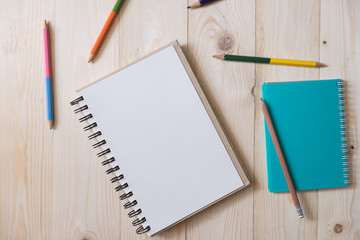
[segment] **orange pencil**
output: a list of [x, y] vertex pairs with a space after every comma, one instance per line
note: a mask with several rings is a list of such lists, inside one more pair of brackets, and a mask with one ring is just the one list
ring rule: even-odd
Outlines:
[[92, 61], [97, 53], [108, 32], [113, 22], [119, 11], [122, 4], [123, 4], [124, 0], [117, 0], [117, 1], [111, 12], [104, 25], [93, 47], [91, 51], [88, 59], [88, 63]]

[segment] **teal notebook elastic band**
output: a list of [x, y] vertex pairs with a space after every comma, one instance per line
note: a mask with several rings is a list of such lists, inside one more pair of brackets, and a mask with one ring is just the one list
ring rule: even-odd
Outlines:
[[[348, 186], [349, 180], [345, 136], [346, 133], [344, 121], [344, 83], [339, 79], [332, 80], [305, 81], [297, 82], [269, 83], [264, 83], [262, 87], [263, 93], [263, 99], [267, 105], [271, 117], [295, 188], [297, 190], [304, 190], [328, 188], [343, 187]], [[268, 129], [265, 123], [266, 151], [267, 159], [268, 187], [270, 192], [282, 192], [289, 191]]]

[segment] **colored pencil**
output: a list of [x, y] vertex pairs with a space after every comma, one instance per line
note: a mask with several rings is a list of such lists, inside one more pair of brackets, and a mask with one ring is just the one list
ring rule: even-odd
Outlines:
[[299, 217], [302, 218], [304, 217], [301, 206], [294, 188], [288, 169], [281, 149], [275, 130], [269, 113], [266, 105], [262, 98], [261, 100], [262, 108], [262, 109], [265, 119], [267, 125], [274, 145], [280, 162], [281, 167], [283, 171], [288, 187], [290, 191], [291, 197], [296, 208]]
[[51, 60], [51, 50], [50, 46], [49, 31], [48, 24], [45, 19], [44, 22], [44, 27], [43, 31], [44, 43], [44, 50], [45, 70], [46, 91], [47, 97], [47, 116], [49, 124], [50, 129], [53, 129], [54, 121], [53, 96], [52, 81]]
[[250, 56], [230, 55], [213, 55], [214, 58], [217, 58], [222, 60], [237, 61], [247, 62], [262, 63], [269, 64], [286, 65], [293, 66], [314, 67], [326, 67], [327, 65], [318, 62], [312, 61], [295, 60], [283, 59], [272, 58], [254, 57]]
[[210, 2], [215, 1], [213, 0], [200, 0], [188, 6], [188, 8], [197, 8], [201, 6]]
[[103, 42], [108, 32], [111, 27], [113, 22], [119, 11], [124, 1], [125, 0], [117, 0], [104, 25], [93, 47], [91, 50], [88, 60], [88, 63], [92, 61], [95, 57]]

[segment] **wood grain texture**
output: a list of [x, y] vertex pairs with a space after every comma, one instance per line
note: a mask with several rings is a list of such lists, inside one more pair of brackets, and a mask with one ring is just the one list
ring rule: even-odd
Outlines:
[[[212, 54], [217, 54], [241, 52], [245, 55], [255, 55], [255, 7], [254, 2], [250, 1], [228, 0], [230, 1], [220, 1], [189, 11], [188, 20], [188, 41], [187, 56], [196, 76], [216, 114], [222, 123], [249, 174], [250, 182], [252, 178], [253, 154], [254, 110], [254, 98], [252, 94], [252, 89], [255, 84], [255, 68], [253, 64], [239, 64], [232, 62], [227, 62], [212, 58]], [[253, 187], [251, 186], [220, 202], [187, 221], [187, 239], [253, 239]]]
[[[119, 194], [113, 189], [117, 186], [109, 182], [111, 177], [105, 174], [106, 167], [101, 167], [100, 162], [104, 160], [96, 157], [96, 151], [90, 150], [90, 144], [86, 139], [86, 134], [81, 130], [82, 125], [75, 119], [69, 103], [75, 95], [75, 90], [115, 70], [132, 62], [174, 39], [186, 40], [186, 29], [181, 30], [180, 26], [186, 25], [186, 12], [184, 11], [175, 14], [175, 10], [186, 7], [186, 3], [171, 4], [167, 1], [161, 1], [160, 5], [153, 5], [148, 1], [125, 1], [93, 64], [87, 64], [86, 61], [89, 51], [114, 3], [110, 1], [98, 1], [94, 2], [80, 1], [58, 1], [56, 8], [58, 12], [68, 12], [65, 18], [63, 14], [57, 15], [57, 25], [62, 27], [57, 31], [61, 34], [59, 42], [64, 44], [59, 46], [58, 52], [67, 52], [59, 57], [57, 68], [59, 73], [58, 79], [64, 79], [63, 86], [58, 88], [62, 90], [58, 98], [66, 100], [57, 107], [58, 111], [65, 112], [59, 122], [57, 139], [62, 146], [55, 155], [62, 171], [56, 177], [62, 179], [59, 183], [64, 182], [69, 184], [67, 197], [61, 197], [62, 192], [58, 192], [56, 199], [63, 201], [61, 205], [68, 209], [57, 213], [61, 215], [66, 214], [60, 233], [58, 233], [59, 239], [66, 234], [66, 238], [77, 239], [145, 239], [146, 235], [138, 236], [127, 215], [129, 211], [123, 209], [124, 201], [119, 201]], [[184, 239], [184, 222], [158, 236], [157, 239]], [[69, 171], [72, 179], [69, 181]], [[69, 49], [72, 51], [63, 51]]]
[[[316, 191], [297, 192], [304, 213], [305, 219], [299, 219], [294, 208], [290, 195], [286, 193], [270, 193], [267, 188], [267, 178], [265, 144], [264, 118], [261, 109], [260, 99], [262, 95], [261, 88], [264, 82], [307, 80], [319, 79], [319, 69], [295, 67], [264, 65], [258, 64], [256, 68], [256, 75], [257, 79], [255, 91], [256, 101], [255, 136], [255, 165], [254, 169], [255, 175], [254, 212], [254, 231], [255, 239], [318, 239], [318, 196]], [[256, 55], [278, 58], [291, 58], [295, 59], [319, 61], [320, 53], [320, 35], [319, 31], [320, 17], [320, 2], [309, 0], [302, 1], [256, 0]]]
[[0, 183], [0, 190], [1, 194], [0, 201], [0, 239], [23, 239], [27, 238], [38, 239], [50, 238], [52, 231], [51, 225], [47, 223], [51, 221], [53, 213], [52, 202], [52, 186], [51, 175], [53, 167], [53, 153], [54, 143], [53, 134], [46, 126], [46, 107], [43, 51], [42, 36], [43, 19], [47, 17], [52, 18], [54, 14], [54, 6], [53, 1], [42, 2], [38, 1], [29, 2], [15, 1], [10, 2], [2, 1], [0, 13], [1, 22], [0, 27], [2, 33], [0, 39], [1, 90], [0, 103], [1, 115], [0, 146], [0, 172], [1, 176]]
[[[359, 167], [360, 85], [359, 80], [360, 48], [360, 2], [353, 0], [305, 0], [301, 1], [265, 0], [220, 0], [197, 9], [187, 10], [186, 6], [194, 1], [144, 0], [126, 0], [93, 64], [87, 64], [88, 54], [114, 4], [114, 0], [94, 1], [14, 0], [10, 1], [0, 0], [0, 211], [0, 239], [150, 239], [137, 235], [110, 180], [86, 137], [69, 104], [77, 89], [113, 71], [130, 63], [175, 39], [179, 42], [210, 103], [225, 129], [249, 175], [252, 185], [151, 239], [315, 239], [360, 239], [360, 206]], [[260, 106], [261, 88], [262, 82], [322, 79], [341, 78], [347, 82], [349, 139], [352, 182], [350, 188], [300, 192], [299, 196], [305, 215], [305, 220], [298, 220], [289, 194], [270, 194], [267, 189], [264, 124]], [[55, 110], [55, 130], [50, 132], [47, 126], [42, 35], [42, 24], [44, 17], [49, 21], [52, 46]], [[320, 61], [329, 65], [328, 69], [316, 69], [246, 63], [223, 62], [210, 56], [225, 53]]]
[[358, 1], [340, 1], [333, 0], [329, 1], [321, 1], [321, 22], [320, 31], [321, 43], [320, 56], [322, 61], [327, 61], [329, 67], [320, 71], [320, 77], [325, 79], [333, 77], [344, 79], [346, 81], [347, 107], [348, 133], [350, 149], [349, 160], [351, 164], [351, 179], [352, 183], [347, 189], [331, 189], [324, 191], [319, 191], [319, 200], [318, 235], [320, 239], [330, 238], [333, 239], [360, 239], [360, 203], [359, 166], [360, 158], [358, 150], [359, 148], [359, 130], [360, 84], [359, 80], [360, 72], [358, 67], [360, 59], [360, 16], [359, 18], [360, 4]]

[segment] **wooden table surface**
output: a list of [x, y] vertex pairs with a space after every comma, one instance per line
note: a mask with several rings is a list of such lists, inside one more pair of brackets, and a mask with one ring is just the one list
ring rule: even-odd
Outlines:
[[[109, 179], [86, 138], [69, 102], [74, 98], [76, 89], [130, 63], [173, 40], [178, 39], [198, 79], [215, 111], [230, 137], [252, 181], [251, 186], [243, 190], [151, 239], [258, 239], [360, 239], [360, 188], [359, 182], [360, 72], [360, 2], [355, 0], [304, 0], [300, 1], [272, 0], [221, 0], [198, 9], [187, 10], [188, 2], [183, 0], [126, 0], [93, 64], [87, 64], [89, 52], [116, 0], [46, 0], [0, 0], [0, 235], [1, 239], [148, 239], [137, 235]], [[288, 81], [341, 78], [347, 82], [348, 125], [352, 184], [347, 188], [299, 192], [306, 218], [302, 220], [298, 219], [289, 194], [271, 194], [267, 189], [265, 144], [263, 115], [260, 108], [261, 86], [264, 81]], [[50, 22], [54, 79], [55, 113], [55, 131], [49, 130], [46, 118], [46, 106], [42, 32], [43, 18]], [[244, 63], [224, 62], [211, 58], [213, 54], [227, 52], [237, 54], [312, 60], [328, 64], [327, 68], [317, 69]]]

